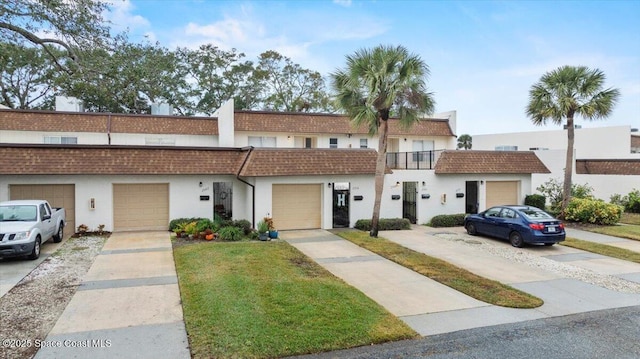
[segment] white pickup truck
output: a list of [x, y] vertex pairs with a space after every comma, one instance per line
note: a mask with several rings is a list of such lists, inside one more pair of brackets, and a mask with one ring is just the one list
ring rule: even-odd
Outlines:
[[51, 239], [57, 243], [63, 239], [65, 222], [65, 210], [61, 208], [52, 208], [46, 200], [16, 200], [14, 201], [0, 202], [0, 258], [22, 256], [26, 256], [30, 259], [37, 259], [40, 255], [41, 245]]

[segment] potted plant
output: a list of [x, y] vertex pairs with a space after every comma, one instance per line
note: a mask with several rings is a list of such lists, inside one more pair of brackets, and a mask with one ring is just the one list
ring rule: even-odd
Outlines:
[[205, 239], [209, 241], [214, 239], [214, 235], [211, 229], [206, 229], [205, 232]]
[[278, 232], [274, 225], [273, 220], [271, 217], [265, 217], [264, 220], [267, 225], [268, 229], [269, 237], [270, 239], [274, 239], [278, 238]]
[[267, 223], [263, 220], [260, 220], [257, 225], [257, 229], [259, 237], [259, 240], [264, 241], [268, 240], [268, 234], [269, 228]]

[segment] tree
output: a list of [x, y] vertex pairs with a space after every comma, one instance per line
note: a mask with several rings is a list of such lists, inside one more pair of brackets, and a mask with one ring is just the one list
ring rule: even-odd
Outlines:
[[418, 56], [410, 53], [402, 46], [393, 47], [380, 45], [372, 49], [362, 49], [346, 57], [347, 63], [346, 69], [340, 69], [331, 75], [333, 88], [336, 94], [336, 106], [345, 111], [350, 118], [353, 126], [368, 126], [370, 136], [378, 133], [379, 139], [375, 175], [375, 196], [370, 235], [377, 238], [386, 163], [389, 119], [392, 114], [398, 117], [401, 125], [407, 128], [419, 121], [421, 116], [433, 113], [435, 104], [433, 94], [426, 91], [426, 79], [429, 74], [429, 68]]
[[529, 94], [529, 103], [525, 111], [535, 125], [544, 125], [550, 120], [556, 124], [562, 124], [565, 118], [568, 139], [563, 189], [563, 197], [560, 216], [563, 216], [571, 197], [574, 143], [574, 116], [579, 115], [588, 120], [605, 118], [609, 116], [620, 95], [619, 90], [611, 88], [603, 89], [605, 78], [604, 73], [598, 69], [592, 69], [582, 66], [577, 67], [569, 66], [563, 66], [545, 74], [541, 77], [540, 81], [533, 85]]
[[[15, 44], [24, 44], [28, 43], [41, 47], [50, 57], [59, 69], [68, 72], [72, 70], [62, 59], [67, 58], [77, 63], [81, 62], [81, 54], [84, 49], [92, 49], [98, 47], [107, 47], [111, 40], [108, 24], [103, 17], [103, 13], [108, 10], [108, 4], [103, 0], [1, 0], [0, 5], [0, 36], [4, 41]], [[55, 51], [63, 48], [65, 51]]]
[[275, 51], [270, 50], [261, 54], [255, 71], [256, 77], [263, 87], [262, 105], [264, 109], [279, 111], [299, 112], [320, 111], [326, 111], [330, 109], [330, 103], [329, 98], [325, 91], [325, 85], [324, 80], [319, 72], [303, 68], [298, 64], [293, 63], [291, 59], [282, 55]]
[[0, 43], [0, 103], [10, 108], [23, 109], [43, 109], [51, 106], [53, 100], [54, 82], [56, 70], [53, 62], [41, 48], [29, 47], [8, 43]]
[[472, 137], [467, 134], [463, 134], [458, 137], [457, 149], [461, 149], [470, 150], [472, 147]]

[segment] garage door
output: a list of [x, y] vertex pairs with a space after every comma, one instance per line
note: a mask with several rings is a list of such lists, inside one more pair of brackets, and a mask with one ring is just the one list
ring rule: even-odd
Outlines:
[[114, 213], [114, 231], [120, 231], [149, 230], [167, 230], [169, 222], [169, 185], [165, 183], [163, 184], [113, 184]]
[[24, 200], [29, 199], [46, 200], [54, 207], [61, 207], [65, 209], [67, 225], [66, 234], [74, 233], [76, 228], [75, 219], [75, 184], [32, 185], [16, 185], [12, 184], [10, 187], [10, 200]]
[[321, 196], [322, 184], [298, 184], [292, 185], [288, 185], [273, 185], [272, 190], [272, 198], [273, 218], [275, 227], [279, 230], [300, 229], [316, 229], [321, 228], [321, 215], [322, 209]]
[[486, 206], [487, 208], [498, 205], [513, 205], [518, 204], [518, 187], [519, 181], [486, 181]]

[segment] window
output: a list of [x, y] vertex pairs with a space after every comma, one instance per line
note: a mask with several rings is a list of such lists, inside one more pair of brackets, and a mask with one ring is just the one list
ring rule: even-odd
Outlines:
[[496, 146], [495, 149], [497, 151], [516, 151], [518, 150], [518, 146], [510, 145], [503, 145], [499, 146]]
[[368, 148], [368, 139], [364, 138], [365, 139], [360, 139], [360, 148]]
[[329, 147], [332, 148], [338, 148], [338, 139], [336, 138], [330, 138], [329, 141]]
[[541, 147], [532, 147], [528, 149], [532, 151], [543, 150], [549, 150], [549, 148]]
[[434, 147], [434, 141], [415, 140], [412, 141], [413, 155], [413, 162], [420, 162], [425, 161], [428, 159], [427, 155], [427, 151], [433, 151]]
[[485, 217], [499, 217], [501, 209], [500, 207], [495, 207], [488, 209], [485, 213]]
[[308, 137], [304, 139], [304, 148], [313, 148], [313, 138], [310, 138]]
[[248, 139], [248, 144], [249, 146], [258, 147], [276, 147], [276, 137], [267, 137], [249, 136]]
[[44, 143], [47, 144], [77, 144], [77, 137], [63, 136], [44, 136]]

